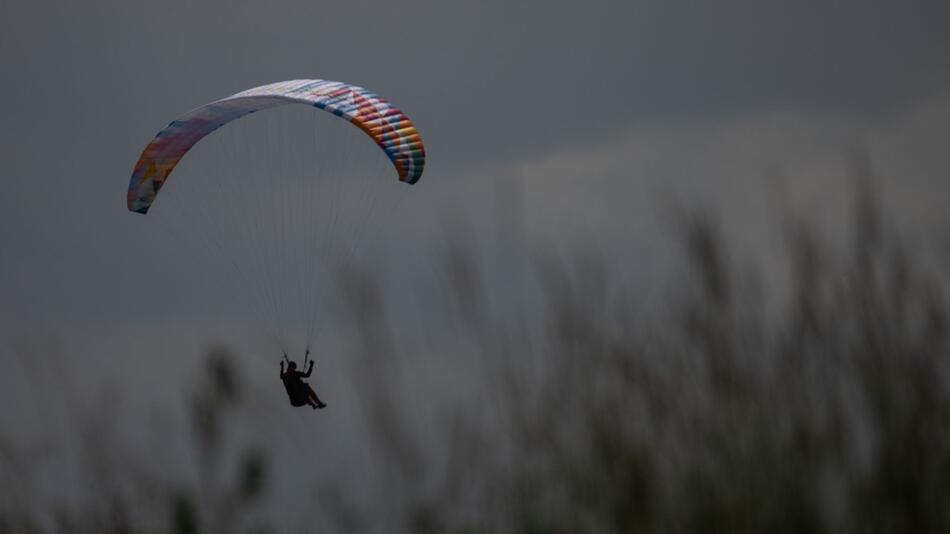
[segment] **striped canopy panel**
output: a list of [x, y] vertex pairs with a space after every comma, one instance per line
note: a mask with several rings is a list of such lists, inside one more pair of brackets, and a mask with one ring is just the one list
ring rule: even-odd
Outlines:
[[144, 149], [134, 169], [128, 189], [127, 206], [131, 212], [146, 213], [167, 178], [184, 155], [200, 140], [218, 128], [236, 119], [260, 110], [292, 103], [308, 104], [332, 113], [351, 122], [372, 138], [391, 160], [401, 181], [413, 184], [422, 176], [425, 160], [425, 152], [421, 136], [407, 116], [384, 99], [363, 88], [340, 82], [320, 80], [293, 80], [270, 84], [250, 89], [200, 107], [169, 124]]

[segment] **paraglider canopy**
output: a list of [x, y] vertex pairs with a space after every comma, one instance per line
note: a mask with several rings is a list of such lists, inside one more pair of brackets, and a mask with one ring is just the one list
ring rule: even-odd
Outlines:
[[421, 177], [425, 162], [425, 152], [421, 137], [407, 116], [384, 99], [360, 87], [340, 82], [315, 79], [278, 82], [250, 89], [200, 107], [174, 121], [156, 135], [142, 153], [135, 167], [130, 181], [127, 200], [128, 210], [139, 213], [147, 213], [158, 192], [182, 157], [200, 140], [223, 125], [256, 111], [293, 103], [307, 104], [322, 109], [347, 120], [369, 135], [386, 154], [394, 166], [401, 181], [413, 184]]

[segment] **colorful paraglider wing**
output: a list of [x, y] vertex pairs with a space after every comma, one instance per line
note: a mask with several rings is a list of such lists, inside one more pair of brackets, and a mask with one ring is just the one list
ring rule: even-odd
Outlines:
[[309, 104], [332, 113], [349, 121], [369, 135], [387, 155], [395, 167], [401, 181], [413, 184], [422, 176], [425, 160], [425, 151], [421, 137], [408, 117], [385, 100], [362, 88], [339, 82], [320, 80], [292, 80], [253, 88], [193, 110], [158, 133], [144, 150], [135, 166], [129, 185], [127, 204], [130, 211], [146, 213], [167, 178], [184, 155], [202, 138], [229, 122], [262, 109], [293, 103]]

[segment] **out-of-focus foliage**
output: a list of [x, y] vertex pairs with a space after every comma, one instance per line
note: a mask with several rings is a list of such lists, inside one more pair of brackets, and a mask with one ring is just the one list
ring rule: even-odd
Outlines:
[[[355, 330], [351, 367], [378, 457], [380, 497], [364, 499], [334, 481], [316, 481], [323, 489], [308, 512], [328, 518], [320, 523], [339, 532], [494, 533], [656, 532], [929, 533], [950, 532], [950, 388], [948, 382], [948, 314], [942, 280], [889, 226], [868, 187], [860, 185], [846, 244], [822, 238], [822, 230], [792, 216], [775, 233], [785, 244], [784, 279], [766, 284], [754, 259], [738, 256], [708, 211], [685, 210], [673, 219], [689, 271], [669, 285], [663, 309], [644, 310], [632, 289], [619, 285], [624, 269], [607, 250], [570, 254], [539, 253], [534, 276], [545, 298], [540, 332], [514, 320], [494, 318], [485, 249], [471, 234], [441, 249], [445, 302], [430, 313], [457, 318], [468, 329], [459, 338], [458, 354], [475, 354], [482, 366], [476, 401], [441, 407], [436, 435], [418, 432], [418, 414], [406, 413], [397, 399], [417, 363], [395, 356], [404, 352], [389, 323], [384, 295], [374, 274], [354, 269], [342, 274]], [[210, 351], [204, 372], [187, 397], [197, 481], [170, 485], [133, 470], [109, 472], [109, 461], [92, 470], [97, 506], [54, 511], [52, 525], [13, 489], [25, 485], [22, 452], [0, 440], [1, 470], [0, 532], [158, 532], [258, 532], [275, 523], [253, 509], [268, 498], [269, 480], [283, 476], [272, 470], [266, 448], [237, 442], [230, 428], [243, 418], [244, 384], [226, 351]], [[146, 529], [134, 521], [145, 507], [165, 519]], [[90, 418], [89, 433], [99, 440], [109, 436]]]
[[[682, 211], [676, 227], [690, 271], [685, 280], [673, 280], [664, 311], [644, 313], [608, 275], [624, 266], [612, 264], [607, 251], [562, 258], [545, 254], [536, 272], [547, 299], [547, 327], [540, 341], [498, 320], [466, 316], [488, 367], [485, 394], [453, 416], [446, 432], [447, 462], [426, 467], [430, 485], [408, 493], [399, 502], [406, 532], [823, 532], [950, 532], [950, 514], [944, 504], [950, 497], [950, 393], [948, 382], [947, 308], [939, 275], [925, 268], [884, 220], [867, 183], [858, 186], [849, 240], [844, 246], [821, 239], [821, 230], [791, 216], [780, 232], [786, 244], [787, 277], [775, 286], [765, 286], [753, 260], [736, 257], [712, 216], [704, 210]], [[478, 301], [488, 280], [472, 278], [480, 258], [456, 247], [447, 250], [445, 276], [457, 282], [455, 309], [484, 310], [490, 306]], [[379, 446], [391, 451], [383, 434]]]
[[[194, 461], [196, 481], [171, 481], [163, 471], [171, 466], [156, 464], [153, 458], [157, 449], [168, 447], [178, 437], [171, 431], [147, 450], [134, 450], [117, 431], [114, 414], [121, 401], [113, 394], [108, 395], [103, 403], [81, 414], [79, 442], [82, 446], [81, 467], [85, 481], [78, 507], [55, 503], [46, 511], [36, 509], [24, 493], [16, 500], [2, 501], [5, 506], [0, 507], [0, 532], [83, 532], [128, 533], [165, 531], [179, 533], [266, 531], [254, 516], [254, 507], [266, 492], [270, 466], [267, 454], [258, 445], [242, 443], [230, 430], [243, 415], [239, 404], [244, 387], [234, 360], [226, 350], [217, 347], [206, 354], [203, 371], [186, 392], [194, 458], [178, 458], [181, 462]], [[19, 479], [3, 485], [3, 493], [27, 490], [24, 481], [42, 466], [21, 456], [28, 451], [11, 450], [2, 463], [14, 467]]]

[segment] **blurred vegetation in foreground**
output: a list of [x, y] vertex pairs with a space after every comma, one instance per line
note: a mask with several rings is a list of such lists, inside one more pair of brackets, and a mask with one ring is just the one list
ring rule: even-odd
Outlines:
[[[612, 283], [610, 258], [595, 254], [546, 259], [535, 272], [546, 299], [543, 333], [530, 335], [518, 323], [491, 318], [484, 296], [490, 293], [477, 251], [461, 238], [443, 251], [441, 264], [452, 291], [445, 308], [431, 313], [456, 314], [471, 332], [460, 342], [483, 356], [482, 395], [477, 403], [444, 408], [436, 439], [422, 438], [394, 400], [400, 390], [397, 351], [376, 279], [365, 273], [347, 272], [343, 280], [359, 339], [352, 369], [365, 394], [367, 419], [381, 465], [378, 483], [387, 499], [360, 507], [358, 499], [327, 493], [304, 514], [322, 514], [326, 531], [347, 532], [482, 533], [672, 532], [773, 533], [950, 533], [950, 396], [948, 386], [948, 316], [942, 280], [891, 230], [867, 187], [859, 187], [847, 244], [821, 239], [821, 230], [793, 217], [783, 227], [787, 276], [779, 283], [765, 284], [755, 264], [737, 259], [713, 217], [699, 210], [678, 215], [675, 229], [690, 269], [684, 280], [673, 280], [665, 309], [643, 311], [624, 289]], [[223, 446], [236, 413], [226, 407], [243, 401], [239, 370], [226, 352], [213, 351], [207, 356], [204, 382], [187, 399], [192, 426], [187, 430], [198, 472], [196, 483], [171, 482], [89, 466], [88, 506], [39, 509], [29, 498], [29, 473], [22, 452], [0, 438], [0, 532], [278, 532], [279, 521], [263, 512], [270, 481], [278, 476], [265, 450], [251, 444]]]

